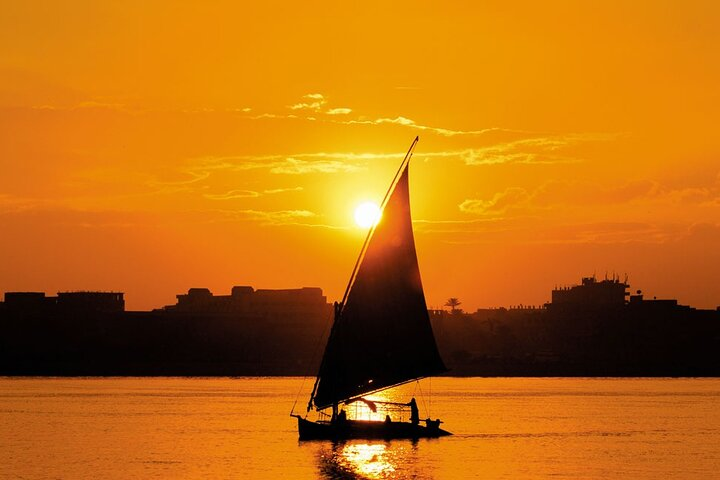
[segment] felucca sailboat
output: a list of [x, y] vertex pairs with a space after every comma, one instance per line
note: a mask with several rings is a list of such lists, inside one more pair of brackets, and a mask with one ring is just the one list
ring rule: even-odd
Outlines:
[[[418, 138], [416, 136], [383, 200], [381, 219], [369, 232], [353, 271], [342, 301], [336, 304], [333, 324], [307, 408], [308, 414], [314, 407], [321, 417], [315, 421], [293, 414], [297, 419], [300, 439], [389, 438], [437, 437], [451, 434], [440, 428], [441, 420], [420, 420], [415, 398], [403, 403], [369, 400], [366, 396], [418, 379], [443, 373], [446, 369], [439, 354], [432, 331], [419, 272], [410, 213], [408, 167]], [[362, 402], [374, 412], [388, 412], [384, 421], [348, 418], [346, 408], [356, 402]], [[398, 412], [409, 410], [409, 422], [398, 418]], [[331, 408], [332, 414], [324, 413]]]

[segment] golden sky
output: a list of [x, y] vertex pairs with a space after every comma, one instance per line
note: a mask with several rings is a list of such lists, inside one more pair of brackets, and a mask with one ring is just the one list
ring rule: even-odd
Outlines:
[[411, 192], [419, 259], [429, 306], [441, 306], [449, 296], [460, 297], [464, 308], [546, 303], [554, 286], [579, 282], [581, 275], [628, 274], [632, 289], [708, 309], [720, 303], [720, 2], [656, 1], [494, 2], [163, 2], [129, 1], [3, 2], [0, 29], [0, 291], [124, 290], [129, 309], [146, 309], [174, 303], [174, 295], [198, 285], [226, 295], [234, 284], [263, 288], [322, 287], [331, 300], [340, 298], [365, 234], [353, 222], [353, 208], [363, 200], [380, 200], [413, 136], [421, 135], [411, 167]]

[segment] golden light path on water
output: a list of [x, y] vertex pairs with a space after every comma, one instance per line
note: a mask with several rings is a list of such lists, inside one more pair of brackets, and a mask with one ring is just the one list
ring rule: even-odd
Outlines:
[[343, 446], [342, 455], [345, 460], [354, 467], [353, 470], [362, 475], [371, 478], [381, 478], [394, 472], [396, 469], [387, 453], [387, 446], [384, 444], [356, 444]]
[[323, 478], [334, 479], [368, 479], [372, 480], [398, 478], [424, 478], [414, 474], [415, 457], [417, 457], [417, 443], [411, 442], [395, 443], [359, 440], [354, 442], [338, 443], [322, 449], [320, 463], [320, 467]]

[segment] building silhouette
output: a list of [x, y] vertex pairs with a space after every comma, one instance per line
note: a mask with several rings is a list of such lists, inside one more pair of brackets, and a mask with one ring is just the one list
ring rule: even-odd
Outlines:
[[328, 303], [320, 288], [305, 287], [298, 289], [283, 289], [279, 290], [261, 289], [256, 290], [250, 286], [236, 286], [231, 289], [231, 295], [214, 295], [208, 288], [190, 288], [187, 294], [179, 294], [175, 305], [165, 306], [162, 310], [166, 312], [183, 313], [262, 313], [268, 315], [286, 315], [291, 316], [316, 313], [327, 310]]
[[[248, 286], [234, 286], [228, 295], [216, 295], [207, 288], [192, 288], [177, 297], [177, 303], [147, 312], [126, 311], [123, 292], [62, 292], [50, 297], [41, 292], [7, 292], [0, 304], [0, 375], [313, 375], [322, 355], [321, 349], [332, 321], [333, 308], [320, 288], [258, 289]], [[699, 310], [670, 299], [646, 299], [640, 290], [630, 296], [628, 281], [584, 277], [580, 284], [552, 289], [550, 303], [538, 306], [521, 305], [465, 312], [429, 311], [439, 350], [452, 375], [521, 376], [720, 376], [720, 310]]]
[[578, 285], [556, 288], [551, 293], [551, 302], [541, 306], [516, 306], [508, 308], [480, 309], [472, 313], [456, 315], [441, 311], [431, 312], [431, 319], [441, 353], [452, 373], [457, 375], [638, 376], [714, 376], [720, 374], [720, 310], [702, 310], [678, 304], [674, 299], [645, 299], [640, 291], [633, 295], [628, 294], [629, 284], [617, 278], [598, 280], [594, 277], [584, 277]]
[[116, 313], [125, 311], [124, 293], [117, 292], [73, 291], [75, 292], [58, 292], [57, 297], [46, 296], [44, 292], [5, 292], [4, 307], [7, 311], [26, 314], [64, 312], [93, 312]]
[[326, 333], [333, 310], [320, 288], [308, 288], [273, 290], [234, 286], [230, 295], [214, 295], [207, 288], [191, 288], [188, 293], [177, 295], [177, 304], [146, 312], [125, 311], [124, 294], [117, 292], [61, 292], [53, 297], [40, 292], [8, 292], [0, 306], [0, 374], [21, 375], [253, 375], [304, 374], [311, 371], [318, 341]]
[[576, 308], [584, 306], [589, 306], [593, 308], [615, 308], [624, 306], [627, 300], [629, 285], [624, 282], [620, 282], [618, 278], [606, 279], [599, 281], [594, 277], [582, 277], [580, 285], [552, 289], [550, 306], [557, 309], [565, 307]]

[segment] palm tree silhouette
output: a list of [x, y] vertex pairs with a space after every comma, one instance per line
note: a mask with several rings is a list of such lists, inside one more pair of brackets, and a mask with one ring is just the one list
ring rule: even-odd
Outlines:
[[461, 312], [461, 309], [457, 308], [461, 303], [458, 298], [454, 297], [450, 297], [447, 301], [444, 306], [448, 307], [452, 308], [451, 309], [450, 313], [455, 314]]

